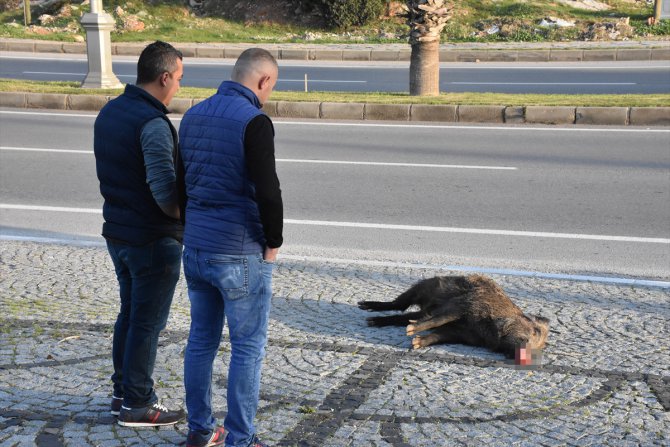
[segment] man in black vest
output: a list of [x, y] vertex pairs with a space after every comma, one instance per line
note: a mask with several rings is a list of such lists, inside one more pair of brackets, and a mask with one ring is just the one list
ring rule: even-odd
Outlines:
[[182, 54], [169, 44], [158, 41], [144, 48], [138, 60], [136, 85], [127, 85], [123, 94], [103, 107], [96, 120], [94, 130], [94, 147], [97, 174], [104, 202], [103, 209], [104, 224], [102, 232], [114, 265], [120, 289], [120, 309], [114, 329], [112, 357], [114, 368], [111, 413], [118, 416], [119, 425], [134, 427], [172, 425], [184, 417], [183, 410], [172, 411], [160, 404], [153, 388], [153, 373], [160, 330], [165, 328], [176, 284], [179, 278], [183, 231], [181, 220], [175, 163], [178, 152], [177, 133], [167, 116], [167, 106], [179, 88], [183, 73]]

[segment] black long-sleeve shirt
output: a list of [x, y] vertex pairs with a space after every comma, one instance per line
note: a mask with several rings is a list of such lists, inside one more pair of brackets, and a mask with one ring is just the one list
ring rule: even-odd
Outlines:
[[274, 146], [274, 129], [270, 118], [265, 115], [259, 115], [250, 121], [246, 128], [244, 140], [246, 163], [250, 179], [255, 183], [256, 201], [258, 205], [267, 245], [270, 248], [279, 248], [283, 242], [283, 204], [279, 180], [276, 173]]

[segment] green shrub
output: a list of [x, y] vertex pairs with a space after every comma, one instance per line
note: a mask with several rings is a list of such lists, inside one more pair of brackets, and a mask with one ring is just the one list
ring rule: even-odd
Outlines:
[[327, 26], [335, 28], [345, 29], [357, 26], [363, 26], [380, 17], [385, 10], [386, 0], [310, 0], [302, 2], [309, 6], [316, 4], [321, 10]]
[[670, 35], [670, 19], [664, 19], [653, 25], [650, 25], [645, 22], [640, 21], [638, 22], [632, 22], [636, 35], [646, 36], [659, 35]]

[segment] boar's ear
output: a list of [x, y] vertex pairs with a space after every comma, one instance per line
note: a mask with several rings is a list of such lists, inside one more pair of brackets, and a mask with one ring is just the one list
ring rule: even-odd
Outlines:
[[550, 320], [547, 318], [542, 316], [534, 315], [533, 314], [533, 319], [538, 323], [544, 325], [548, 327], [549, 325]]
[[512, 327], [517, 320], [513, 318], [499, 318], [495, 320], [495, 325], [498, 332], [499, 336], [506, 336], [510, 332]]

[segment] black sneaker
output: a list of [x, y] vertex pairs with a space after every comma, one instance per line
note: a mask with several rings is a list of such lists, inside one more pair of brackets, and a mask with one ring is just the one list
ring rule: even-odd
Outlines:
[[154, 403], [148, 406], [137, 408], [129, 408], [122, 405], [118, 419], [118, 424], [122, 426], [133, 427], [153, 427], [171, 425], [175, 424], [184, 418], [185, 415], [183, 410], [172, 411], [158, 403]]
[[210, 437], [208, 437], [199, 433], [194, 431], [190, 431], [187, 438], [186, 447], [209, 447], [223, 445], [225, 441], [226, 435], [225, 429], [219, 426], [214, 429]]
[[253, 441], [250, 447], [271, 447], [267, 444], [262, 442], [255, 436]]
[[110, 413], [114, 416], [119, 416], [123, 401], [123, 398], [121, 397], [112, 396]]

